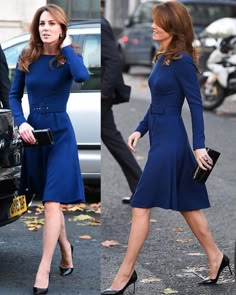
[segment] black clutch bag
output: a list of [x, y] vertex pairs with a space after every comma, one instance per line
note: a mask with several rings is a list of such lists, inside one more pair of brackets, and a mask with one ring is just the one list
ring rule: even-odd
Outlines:
[[130, 98], [131, 91], [131, 87], [129, 85], [121, 84], [122, 85], [118, 85], [114, 92], [113, 101], [112, 99], [113, 104], [118, 104], [122, 103], [129, 102]]
[[54, 143], [52, 131], [49, 129], [42, 129], [38, 130], [34, 130], [32, 131], [34, 136], [36, 140], [36, 143], [32, 144], [31, 144], [27, 142], [23, 141], [23, 146], [26, 147], [35, 147], [45, 145], [50, 145]]
[[209, 170], [205, 170], [201, 169], [198, 165], [195, 169], [193, 175], [193, 179], [201, 183], [205, 183], [217, 161], [220, 155], [220, 152], [214, 150], [209, 148], [206, 148], [207, 152], [211, 158], [213, 162], [212, 168]]

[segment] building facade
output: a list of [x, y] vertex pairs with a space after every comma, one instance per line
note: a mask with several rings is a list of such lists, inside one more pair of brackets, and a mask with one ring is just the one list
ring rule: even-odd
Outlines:
[[125, 21], [128, 17], [134, 10], [138, 3], [140, 3], [140, 0], [118, 0], [120, 1], [114, 0], [104, 0], [104, 16], [107, 18], [111, 25], [116, 36], [117, 35], [118, 35], [121, 30], [123, 29]]
[[76, 21], [90, 19], [98, 19], [100, 16], [100, 0], [7, 0], [7, 5], [1, 5], [0, 14], [0, 42], [9, 39], [25, 32], [29, 32], [29, 27], [33, 16], [36, 10], [40, 7], [48, 3], [54, 3], [60, 6], [65, 10], [70, 21]]

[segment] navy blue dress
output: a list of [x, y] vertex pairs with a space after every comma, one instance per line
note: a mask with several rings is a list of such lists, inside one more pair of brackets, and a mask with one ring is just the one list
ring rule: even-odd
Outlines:
[[181, 115], [181, 111], [185, 98], [186, 98], [189, 105], [192, 119], [193, 149], [205, 148], [203, 113], [201, 98], [197, 76], [196, 68], [190, 55], [184, 53], [180, 59], [172, 61], [169, 65], [163, 65], [164, 55], [159, 59], [155, 65], [148, 81], [151, 93], [151, 104], [145, 116], [136, 129], [142, 136], [149, 130], [150, 146], [147, 162], [131, 202], [131, 207], [147, 208], [158, 207], [180, 211], [196, 210], [210, 207], [207, 191], [205, 185], [199, 183], [192, 179], [193, 171], [197, 164], [190, 145], [188, 139], [185, 127]]
[[[66, 111], [66, 107], [70, 92], [72, 81], [81, 82], [87, 80], [89, 76], [86, 68], [84, 65], [82, 57], [75, 54], [71, 46], [62, 47], [62, 53], [66, 60], [64, 65], [58, 66], [54, 55], [41, 55], [38, 60], [30, 65], [28, 74], [17, 68], [10, 94], [10, 105], [15, 121], [18, 126], [27, 121], [34, 129], [38, 129], [51, 128], [54, 138], [54, 144], [50, 146], [34, 147], [25, 148], [23, 154], [21, 185], [20, 193], [34, 193], [41, 197], [43, 202], [48, 201], [58, 202], [66, 204], [85, 201], [83, 184], [78, 157], [77, 145], [74, 131], [68, 115]], [[25, 85], [27, 89], [30, 113], [26, 121], [23, 112], [21, 102]]]

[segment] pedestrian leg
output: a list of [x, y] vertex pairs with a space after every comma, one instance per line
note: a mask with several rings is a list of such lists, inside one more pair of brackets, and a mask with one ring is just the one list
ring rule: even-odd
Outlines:
[[72, 255], [71, 251], [71, 245], [69, 241], [68, 241], [65, 224], [65, 220], [63, 212], [61, 210], [61, 228], [58, 242], [59, 242], [62, 258], [60, 263], [60, 267], [64, 268], [64, 269], [73, 267]]
[[51, 264], [52, 259], [56, 244], [58, 240], [61, 228], [61, 212], [60, 203], [52, 202], [45, 202], [44, 206], [45, 212], [45, 223], [43, 231], [43, 252], [41, 260], [36, 277], [34, 286], [38, 288], [47, 288], [49, 283], [49, 276]]
[[109, 151], [118, 163], [120, 166], [127, 180], [129, 186], [132, 193], [134, 193], [138, 182], [141, 175], [142, 171], [132, 153], [129, 149], [126, 143], [123, 138], [121, 132], [117, 128], [115, 123], [113, 111], [111, 105], [103, 102], [101, 110], [102, 110], [101, 131], [101, 137], [103, 142]]
[[119, 290], [123, 288], [126, 284], [130, 278], [132, 274], [134, 269], [135, 263], [149, 232], [150, 216], [151, 209], [137, 208], [132, 208], [132, 223], [129, 237], [128, 246], [125, 257], [115, 278], [111, 287], [111, 289], [115, 290]]
[[223, 254], [218, 247], [214, 241], [208, 225], [208, 222], [205, 216], [202, 211], [198, 210], [193, 210], [195, 211], [189, 211], [181, 212], [181, 213], [185, 219], [192, 231], [200, 243], [205, 251], [208, 257], [209, 267], [209, 277], [212, 279], [216, 278], [223, 256]]

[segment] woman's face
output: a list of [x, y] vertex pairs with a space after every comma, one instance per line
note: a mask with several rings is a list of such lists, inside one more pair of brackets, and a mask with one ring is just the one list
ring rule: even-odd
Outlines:
[[167, 47], [170, 42], [172, 38], [172, 36], [163, 29], [157, 25], [153, 22], [151, 26], [153, 31], [153, 40], [158, 41], [162, 43], [162, 46]]
[[58, 43], [60, 35], [62, 32], [61, 26], [55, 19], [48, 11], [44, 11], [41, 15], [39, 21], [39, 31], [40, 37], [43, 43], [48, 44]]

